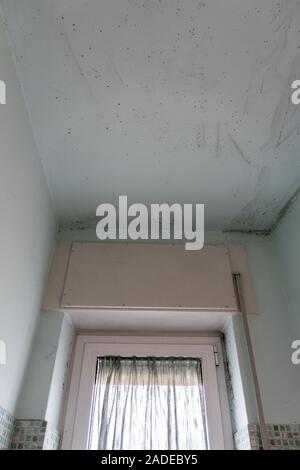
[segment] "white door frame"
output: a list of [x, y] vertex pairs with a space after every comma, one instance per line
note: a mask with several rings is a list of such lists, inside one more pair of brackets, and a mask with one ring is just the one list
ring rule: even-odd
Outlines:
[[[170, 337], [154, 336], [100, 336], [78, 335], [76, 344], [69, 391], [66, 408], [66, 412], [62, 444], [62, 449], [86, 449], [92, 399], [92, 393], [95, 375], [96, 360], [98, 356], [108, 355], [129, 356], [173, 356], [201, 358], [208, 426], [209, 449], [228, 449], [233, 448], [229, 409], [226, 388], [220, 338], [216, 337], [188, 337], [174, 336]], [[214, 348], [218, 348], [219, 358], [219, 367], [215, 366], [215, 352]]]

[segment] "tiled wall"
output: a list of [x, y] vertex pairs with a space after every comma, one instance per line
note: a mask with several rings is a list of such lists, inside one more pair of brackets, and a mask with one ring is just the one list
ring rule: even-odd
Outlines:
[[40, 420], [21, 420], [17, 419], [15, 422], [15, 426], [11, 445], [11, 449], [18, 450], [57, 450], [59, 446], [59, 434], [56, 429], [52, 428], [46, 421]]
[[14, 424], [13, 426], [14, 421], [13, 417], [4, 409], [0, 406], [0, 450], [4, 450], [9, 448], [11, 440], [13, 434]]
[[[20, 450], [57, 450], [59, 447], [59, 432], [44, 420], [14, 420], [10, 414], [0, 406], [0, 451], [8, 448]], [[272, 424], [267, 425], [271, 448], [273, 450], [282, 450], [289, 449], [300, 450], [300, 424]], [[259, 424], [250, 424], [236, 433], [234, 438], [236, 450], [258, 450], [262, 449], [262, 443]]]
[[41, 420], [23, 420], [15, 419], [7, 411], [0, 406], [0, 450], [14, 449], [27, 450], [57, 450], [59, 447], [59, 442], [60, 436], [58, 431], [45, 421]]
[[[300, 424], [271, 424], [267, 425], [270, 444], [272, 450], [284, 450], [288, 449], [293, 450], [300, 450]], [[250, 424], [241, 430], [237, 432], [234, 437], [236, 450], [258, 450], [262, 449], [262, 442], [259, 424]]]

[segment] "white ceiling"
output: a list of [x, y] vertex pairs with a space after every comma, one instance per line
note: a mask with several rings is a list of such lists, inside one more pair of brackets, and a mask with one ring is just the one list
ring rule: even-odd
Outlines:
[[270, 228], [282, 208], [297, 188], [300, 180], [299, 140], [300, 122], [300, 108], [290, 103], [291, 82], [300, 76], [300, 5], [296, 0], [0, 0], [14, 52], [16, 64], [41, 158], [60, 220], [83, 220], [95, 214], [96, 208], [102, 202], [116, 202], [119, 195], [127, 194], [130, 202], [185, 202], [206, 204], [206, 227], [213, 229], [261, 230]]

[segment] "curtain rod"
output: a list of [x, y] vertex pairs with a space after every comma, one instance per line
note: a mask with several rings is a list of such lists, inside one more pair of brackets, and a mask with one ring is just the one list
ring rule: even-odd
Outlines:
[[98, 356], [97, 359], [100, 360], [106, 359], [123, 360], [145, 361], [150, 360], [168, 361], [169, 360], [190, 361], [194, 361], [201, 362], [201, 358], [192, 357], [170, 356], [160, 357], [162, 356], [129, 356], [131, 357], [114, 355], [112, 356]]
[[270, 450], [270, 444], [264, 414], [260, 390], [255, 361], [247, 316], [244, 299], [240, 272], [233, 272], [233, 277], [240, 310], [242, 316], [244, 329], [246, 340], [249, 359], [256, 399], [256, 402], [261, 433], [263, 450]]

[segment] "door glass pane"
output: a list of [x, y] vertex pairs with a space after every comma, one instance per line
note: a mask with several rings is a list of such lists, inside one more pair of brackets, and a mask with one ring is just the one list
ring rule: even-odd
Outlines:
[[204, 393], [202, 378], [201, 363], [200, 359], [174, 358], [138, 358], [102, 357], [97, 359], [97, 367], [95, 381], [89, 438], [89, 449], [126, 450], [200, 450], [207, 449], [206, 419]]

